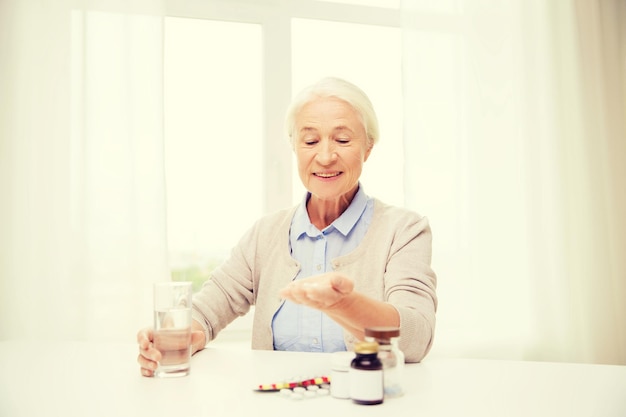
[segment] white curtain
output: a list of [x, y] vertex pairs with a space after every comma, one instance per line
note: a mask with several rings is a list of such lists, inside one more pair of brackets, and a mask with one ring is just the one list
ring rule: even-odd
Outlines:
[[138, 328], [151, 322], [151, 282], [168, 278], [165, 217], [162, 116], [162, 21], [160, 2], [130, 2], [1, 0], [0, 8], [0, 339], [60, 339], [133, 340]]
[[626, 95], [626, 3], [619, 0], [550, 1], [536, 0], [469, 0], [454, 2], [403, 1], [403, 71], [405, 102], [405, 173], [407, 205], [426, 213], [432, 221], [434, 240], [434, 266], [439, 275], [440, 310], [434, 354], [482, 357], [626, 364]]

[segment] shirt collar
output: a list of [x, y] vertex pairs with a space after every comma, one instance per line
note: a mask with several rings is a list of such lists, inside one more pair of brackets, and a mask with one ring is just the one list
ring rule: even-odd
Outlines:
[[[349, 206], [332, 224], [328, 226], [326, 230], [330, 231], [334, 228], [346, 237], [350, 232], [361, 216], [367, 204], [368, 197], [365, 193], [360, 183], [358, 190]], [[313, 237], [320, 234], [316, 227], [310, 222], [306, 208], [306, 204], [310, 196], [308, 191], [304, 196], [294, 215], [291, 230], [291, 237], [297, 239], [301, 237], [305, 233], [309, 236]]]

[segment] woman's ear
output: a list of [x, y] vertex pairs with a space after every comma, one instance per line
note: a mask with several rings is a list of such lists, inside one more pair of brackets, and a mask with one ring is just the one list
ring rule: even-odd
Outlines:
[[364, 158], [364, 163], [368, 159], [372, 149], [374, 145], [373, 141], [370, 139], [368, 139], [368, 146], [365, 153]]

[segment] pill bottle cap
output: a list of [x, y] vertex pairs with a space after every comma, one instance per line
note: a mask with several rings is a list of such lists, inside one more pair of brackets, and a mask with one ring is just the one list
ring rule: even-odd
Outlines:
[[379, 349], [379, 346], [377, 342], [374, 342], [366, 341], [364, 342], [359, 342], [355, 344], [354, 348], [356, 353], [367, 354], [377, 353]]
[[364, 332], [365, 336], [380, 340], [385, 340], [387, 341], [395, 337], [399, 337], [400, 333], [400, 329], [397, 327], [388, 327], [381, 326], [377, 327], [371, 327], [365, 328]]

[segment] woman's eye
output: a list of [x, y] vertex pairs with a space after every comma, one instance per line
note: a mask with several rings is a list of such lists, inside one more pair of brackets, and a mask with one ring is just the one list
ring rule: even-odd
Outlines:
[[337, 138], [336, 140], [338, 143], [345, 144], [350, 142], [350, 139], [348, 138]]

